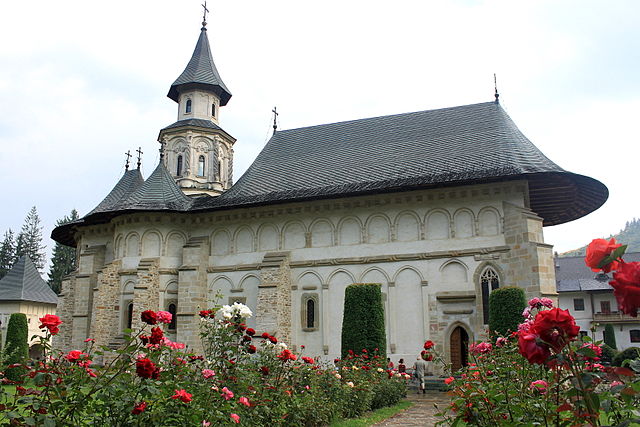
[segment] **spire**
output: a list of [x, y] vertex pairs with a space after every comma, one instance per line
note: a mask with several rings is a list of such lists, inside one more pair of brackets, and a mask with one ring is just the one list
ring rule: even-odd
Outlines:
[[499, 102], [499, 95], [497, 87], [497, 78], [495, 72], [494, 75], [494, 91], [495, 103], [498, 104]]
[[185, 69], [172, 85], [167, 95], [171, 99], [178, 103], [180, 91], [196, 88], [208, 90], [213, 92], [219, 96], [221, 106], [225, 106], [231, 97], [231, 93], [225, 85], [220, 76], [214, 63], [207, 35], [206, 22], [206, 3], [202, 6], [205, 8], [204, 13], [201, 33], [191, 58]]

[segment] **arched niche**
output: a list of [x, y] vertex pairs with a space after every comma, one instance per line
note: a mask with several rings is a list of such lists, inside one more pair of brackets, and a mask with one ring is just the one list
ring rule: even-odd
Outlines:
[[254, 241], [254, 235], [252, 230], [247, 226], [242, 226], [236, 231], [235, 238], [235, 243], [236, 253], [254, 252], [254, 247], [253, 243]]
[[444, 211], [440, 210], [436, 210], [428, 214], [426, 222], [426, 233], [427, 239], [431, 240], [448, 239], [450, 236], [450, 224], [449, 215]]
[[311, 236], [311, 247], [326, 247], [333, 246], [333, 226], [327, 219], [321, 219], [316, 221], [312, 224], [310, 228]]
[[387, 217], [383, 215], [378, 214], [370, 217], [367, 222], [367, 229], [368, 243], [378, 244], [385, 243], [389, 242], [391, 240], [390, 235], [390, 223]]
[[218, 230], [213, 233], [211, 244], [211, 253], [214, 255], [228, 255], [231, 251], [231, 238], [229, 232], [226, 230]]
[[166, 251], [166, 256], [180, 258], [182, 258], [182, 251], [184, 246], [186, 242], [186, 237], [182, 234], [178, 232], [171, 232], [167, 238]]
[[255, 328], [256, 324], [257, 306], [258, 290], [260, 283], [259, 277], [253, 274], [249, 274], [241, 279], [239, 288], [243, 292], [239, 294], [246, 298], [244, 303], [249, 307], [253, 314], [251, 318], [247, 319], [246, 323], [250, 327]]
[[[233, 289], [233, 283], [229, 277], [225, 276], [218, 276], [213, 279], [209, 284], [208, 291], [207, 300], [210, 306], [214, 304], [225, 304], [227, 303], [226, 299], [231, 295], [231, 289]], [[223, 298], [218, 300], [218, 297]]]
[[459, 288], [468, 282], [468, 269], [464, 264], [457, 260], [450, 260], [442, 265], [440, 269], [442, 283], [449, 287], [455, 287]]
[[328, 301], [322, 303], [327, 303], [330, 311], [329, 317], [323, 321], [327, 328], [329, 339], [328, 341], [330, 354], [339, 355], [341, 347], [341, 336], [345, 289], [349, 285], [355, 283], [354, 275], [346, 270], [340, 269], [333, 272], [328, 278], [329, 290]]
[[396, 241], [415, 241], [420, 239], [420, 222], [418, 216], [412, 212], [403, 212], [397, 215], [395, 222], [396, 230]]
[[466, 209], [461, 209], [456, 212], [454, 216], [454, 222], [455, 238], [466, 238], [473, 237], [474, 233], [474, 218], [472, 212]]
[[478, 217], [479, 227], [479, 234], [482, 236], [494, 236], [499, 234], [500, 227], [499, 226], [499, 216], [496, 210], [492, 208], [483, 208], [480, 212]]
[[315, 272], [311, 271], [308, 271], [303, 273], [297, 278], [296, 282], [299, 288], [306, 289], [322, 289], [322, 280], [320, 276]]
[[125, 257], [135, 257], [139, 256], [139, 236], [136, 232], [128, 234], [125, 241], [126, 242], [125, 247]]
[[412, 354], [421, 348], [425, 334], [424, 327], [424, 311], [422, 295], [422, 277], [416, 270], [410, 267], [406, 267], [399, 270], [395, 277], [395, 283], [398, 307], [396, 314], [396, 324], [401, 326], [397, 328], [397, 335], [396, 339], [397, 347], [396, 352], [402, 354]]
[[302, 223], [298, 222], [293, 222], [286, 224], [283, 230], [283, 245], [284, 249], [291, 249], [304, 248], [306, 245], [306, 238], [305, 234], [306, 232], [305, 228]]
[[276, 227], [272, 224], [263, 224], [260, 228], [258, 232], [258, 251], [269, 251], [278, 250], [279, 246], [279, 233]]
[[161, 245], [162, 239], [159, 233], [155, 231], [148, 231], [143, 235], [142, 242], [142, 256], [147, 257], [159, 257], [161, 253]]
[[338, 226], [338, 245], [354, 245], [362, 243], [362, 226], [360, 222], [357, 218], [353, 217], [349, 217], [342, 219]]

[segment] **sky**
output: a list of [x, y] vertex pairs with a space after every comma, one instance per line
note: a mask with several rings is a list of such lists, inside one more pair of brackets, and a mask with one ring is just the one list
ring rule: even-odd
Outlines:
[[[640, 2], [630, 1], [389, 1], [209, 0], [208, 31], [215, 63], [233, 98], [220, 112], [220, 125], [236, 138], [234, 180], [238, 179], [263, 147], [271, 131], [272, 108], [277, 105], [280, 129], [492, 101], [496, 72], [501, 104], [524, 134], [548, 157], [566, 170], [598, 179], [609, 188], [610, 198], [599, 210], [571, 223], [545, 228], [545, 240], [561, 253], [618, 231], [640, 213], [637, 176], [640, 100]], [[85, 0], [41, 1], [3, 3], [0, 26], [0, 175], [3, 202], [0, 211], [0, 234], [9, 228], [17, 232], [32, 205], [37, 207], [49, 253], [55, 244], [49, 237], [56, 221], [76, 208], [82, 217], [105, 197], [124, 171], [125, 152], [142, 147], [142, 174], [147, 177], [159, 161], [157, 131], [177, 120], [177, 104], [166, 97], [169, 87], [187, 65], [198, 37], [202, 19], [201, 0], [149, 0], [100, 2]]]

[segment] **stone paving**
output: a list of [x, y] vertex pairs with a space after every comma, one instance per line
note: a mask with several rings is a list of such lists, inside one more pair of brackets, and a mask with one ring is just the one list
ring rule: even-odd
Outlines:
[[410, 390], [407, 395], [407, 399], [415, 403], [412, 407], [399, 413], [392, 417], [374, 425], [377, 426], [432, 426], [441, 418], [434, 416], [438, 411], [434, 406], [434, 404], [438, 405], [439, 410], [450, 402], [449, 396], [445, 392], [433, 391], [429, 391], [425, 394], [418, 394], [416, 391]]

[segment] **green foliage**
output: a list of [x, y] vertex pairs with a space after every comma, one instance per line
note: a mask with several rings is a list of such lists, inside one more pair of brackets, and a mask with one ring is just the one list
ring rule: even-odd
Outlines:
[[[619, 242], [626, 242], [628, 247], [626, 252], [635, 252], [640, 251], [640, 219], [635, 218], [630, 221], [626, 222], [625, 227], [617, 233], [605, 238], [608, 240], [613, 237]], [[561, 257], [578, 256], [584, 256], [586, 253], [587, 244], [577, 249], [560, 254]]]
[[523, 289], [518, 287], [502, 287], [491, 292], [489, 298], [489, 329], [493, 334], [502, 335], [507, 335], [509, 332], [518, 331], [518, 324], [522, 322], [522, 313], [526, 306], [526, 301]]
[[14, 263], [16, 258], [15, 254], [16, 250], [13, 230], [9, 229], [9, 230], [5, 232], [3, 240], [0, 244], [0, 279], [4, 277], [10, 270]]
[[33, 206], [26, 217], [21, 230], [17, 237], [16, 246], [16, 260], [26, 254], [40, 271], [44, 268], [46, 259], [45, 248], [42, 244], [43, 238], [42, 232], [43, 228], [35, 206]]
[[616, 355], [613, 359], [612, 365], [617, 366], [623, 366], [623, 362], [626, 360], [634, 360], [640, 357], [640, 347], [629, 347]]
[[602, 363], [609, 365], [613, 364], [614, 359], [619, 353], [617, 350], [611, 347], [605, 343], [601, 347], [602, 351], [601, 360]]
[[[7, 365], [16, 364], [16, 363], [23, 364], [27, 363], [29, 346], [28, 345], [28, 327], [26, 314], [21, 313], [11, 314], [7, 328], [5, 351], [8, 356], [6, 360]], [[13, 381], [21, 381], [26, 372], [25, 367], [15, 367], [6, 369], [5, 374], [7, 378]]]
[[[48, 274], [49, 278], [48, 283], [52, 290], [58, 294], [59, 294], [61, 290], [62, 278], [76, 269], [76, 252], [75, 248], [64, 245], [60, 243], [56, 243], [52, 253], [51, 266], [50, 270]], [[78, 219], [78, 213], [74, 208], [69, 215], [61, 219], [56, 222], [56, 227], [60, 226]]]
[[615, 332], [613, 326], [614, 325], [608, 324], [605, 325], [604, 334], [604, 343], [610, 347], [612, 349], [617, 349], [615, 334]]
[[395, 405], [403, 398], [406, 396], [406, 386], [404, 383], [395, 381], [381, 381], [373, 386], [373, 397], [371, 403], [371, 410], [376, 410], [381, 408]]
[[347, 355], [350, 349], [359, 354], [364, 349], [370, 354], [386, 355], [386, 342], [384, 318], [384, 311], [380, 284], [354, 284], [346, 287], [345, 294], [341, 347], [343, 358]]

